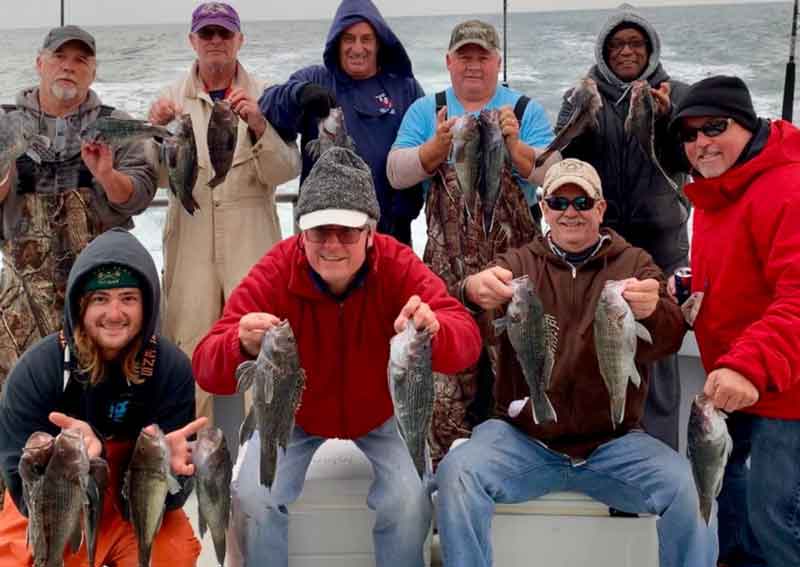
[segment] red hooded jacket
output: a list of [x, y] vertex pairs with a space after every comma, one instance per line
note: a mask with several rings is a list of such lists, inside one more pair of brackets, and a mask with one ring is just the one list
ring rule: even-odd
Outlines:
[[691, 258], [693, 291], [703, 291], [705, 295], [694, 327], [704, 367], [707, 372], [724, 367], [737, 371], [750, 380], [760, 392], [759, 402], [741, 411], [775, 418], [800, 419], [800, 130], [785, 121], [772, 122], [769, 138], [764, 149], [751, 159], [715, 178], [699, 179], [684, 189], [695, 206]]
[[416, 293], [435, 312], [441, 327], [431, 344], [434, 371], [452, 374], [469, 367], [477, 361], [481, 347], [479, 331], [472, 317], [457, 300], [448, 295], [443, 281], [426, 267], [408, 247], [387, 236], [376, 234], [368, 258], [369, 270], [363, 282], [341, 302], [322, 292], [312, 280], [309, 264], [296, 236], [276, 244], [251, 270], [234, 291], [226, 304], [222, 317], [196, 347], [193, 357], [193, 368], [197, 383], [211, 393], [230, 394], [236, 390], [235, 368], [246, 359], [239, 346], [238, 329], [240, 317], [251, 312], [266, 312], [289, 321], [297, 341], [300, 362], [306, 373], [306, 385], [295, 421], [306, 433], [325, 437], [358, 438], [382, 424], [394, 413], [388, 387], [389, 342], [394, 333], [394, 321], [409, 298]]

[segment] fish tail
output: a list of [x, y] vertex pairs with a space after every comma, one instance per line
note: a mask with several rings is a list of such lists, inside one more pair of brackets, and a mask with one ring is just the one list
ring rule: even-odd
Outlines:
[[538, 424], [549, 422], [557, 422], [557, 415], [553, 406], [546, 393], [542, 392], [543, 393], [534, 395], [531, 399], [532, 404], [531, 405], [534, 422]]
[[213, 189], [214, 188], [224, 182], [226, 175], [215, 175], [215, 177], [211, 179], [208, 183], [208, 186]]
[[706, 526], [710, 524], [711, 513], [713, 504], [713, 500], [706, 498], [700, 498], [700, 513], [702, 517], [706, 523]]
[[217, 560], [220, 566], [224, 565], [226, 550], [226, 535], [224, 529], [212, 529], [211, 532]]

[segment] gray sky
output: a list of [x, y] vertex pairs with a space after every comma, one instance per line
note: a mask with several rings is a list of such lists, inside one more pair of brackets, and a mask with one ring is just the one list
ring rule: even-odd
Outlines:
[[[187, 22], [192, 9], [200, 1], [196, 0], [64, 0], [67, 22], [88, 26]], [[339, 0], [301, 0], [295, 1], [231, 0], [243, 20], [286, 19], [327, 19], [333, 16]], [[494, 5], [499, 13], [502, 9], [502, 0], [373, 0], [384, 15], [390, 17], [398, 16], [473, 13], [487, 13]], [[5, 6], [0, 28], [41, 27], [51, 27], [59, 24], [60, 0], [25, 0], [21, 2], [13, 2], [13, 9]], [[613, 8], [619, 5], [623, 0], [508, 0], [509, 11], [522, 11]], [[737, 0], [636, 0], [628, 2], [638, 7], [666, 5], [729, 4]], [[750, 0], [750, 2], [763, 2], [766, 0]]]

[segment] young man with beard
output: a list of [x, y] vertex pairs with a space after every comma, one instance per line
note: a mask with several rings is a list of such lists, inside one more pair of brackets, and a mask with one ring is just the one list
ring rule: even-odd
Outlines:
[[757, 117], [746, 84], [738, 77], [714, 76], [695, 83], [678, 106], [673, 124], [692, 169], [693, 182], [685, 189], [695, 208], [691, 253], [692, 291], [704, 293], [693, 327], [707, 377], [704, 390], [718, 408], [730, 413], [726, 423], [734, 443], [719, 498], [720, 565], [735, 567], [758, 565], [785, 567], [800, 565], [800, 533], [797, 528], [800, 515], [800, 410], [800, 131], [782, 119], [772, 122]]
[[[645, 249], [669, 279], [677, 268], [688, 265], [688, 208], [681, 196], [680, 189], [687, 179], [679, 145], [667, 129], [673, 110], [673, 104], [687, 88], [685, 84], [672, 80], [662, 66], [660, 37], [650, 22], [636, 12], [625, 10], [612, 14], [603, 26], [596, 41], [595, 52], [596, 63], [587, 73], [596, 83], [603, 105], [598, 112], [598, 123], [573, 140], [562, 152], [563, 156], [577, 158], [592, 164], [599, 173], [608, 205], [603, 225], [613, 229], [633, 245]], [[679, 446], [680, 388], [677, 353], [653, 362], [651, 387], [642, 422], [648, 432], [677, 450]], [[643, 148], [633, 133], [625, 132], [625, 122], [629, 111], [633, 81], [646, 80], [655, 103], [654, 145], [657, 158], [672, 178], [668, 180], [652, 160], [648, 148]], [[572, 111], [569, 89], [564, 97], [555, 130], [559, 132], [566, 124]], [[669, 183], [676, 183], [678, 190], [674, 189]]]
[[[206, 419], [194, 420], [194, 382], [189, 361], [179, 349], [156, 334], [160, 294], [157, 270], [148, 252], [130, 233], [116, 227], [99, 236], [82, 251], [72, 267], [67, 284], [63, 331], [46, 336], [23, 355], [10, 374], [0, 405], [0, 471], [8, 484], [9, 497], [0, 516], [0, 567], [32, 565], [31, 551], [26, 544], [30, 510], [24, 496], [19, 467], [23, 447], [31, 434], [38, 431], [56, 435], [63, 429], [77, 428], [83, 435], [89, 458], [103, 458], [110, 467], [97, 539], [96, 565], [139, 565], [137, 538], [131, 523], [121, 515], [123, 480], [137, 437], [144, 428], [153, 433], [153, 423], [165, 432], [171, 456], [171, 469], [181, 489], [167, 496], [165, 514], [152, 548], [152, 566], [194, 567], [201, 547], [182, 508], [192, 489], [189, 476], [194, 472], [187, 438], [205, 425]], [[85, 540], [78, 552], [66, 551], [64, 565], [75, 567], [88, 564]]]
[[[276, 186], [298, 176], [300, 161], [297, 147], [283, 141], [259, 111], [256, 101], [265, 84], [249, 74], [237, 58], [244, 41], [239, 15], [233, 7], [224, 2], [204, 2], [193, 10], [189, 41], [197, 57], [188, 74], [166, 89], [150, 108], [149, 118], [155, 124], [165, 124], [185, 113], [190, 115], [196, 144], [199, 171], [192, 194], [200, 209], [188, 214], [177, 198], [171, 195], [163, 234], [165, 314], [164, 333], [190, 357], [198, 341], [219, 316], [230, 293], [251, 267], [281, 236], [275, 201]], [[239, 117], [235, 152], [231, 168], [221, 184], [212, 189], [208, 184], [215, 174], [209, 155], [207, 129], [214, 102], [225, 99]], [[198, 414], [213, 418], [213, 396], [197, 390]], [[167, 186], [164, 164], [161, 186]]]

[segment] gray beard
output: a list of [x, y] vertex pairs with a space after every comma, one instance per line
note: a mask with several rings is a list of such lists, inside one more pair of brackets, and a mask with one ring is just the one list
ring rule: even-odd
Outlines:
[[50, 90], [52, 95], [56, 98], [63, 102], [68, 102], [74, 100], [78, 95], [78, 91], [77, 87], [71, 86], [65, 87], [55, 81], [51, 86]]

